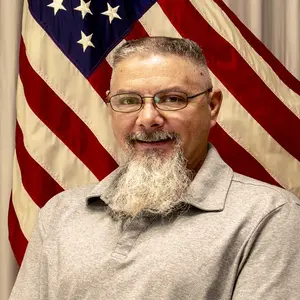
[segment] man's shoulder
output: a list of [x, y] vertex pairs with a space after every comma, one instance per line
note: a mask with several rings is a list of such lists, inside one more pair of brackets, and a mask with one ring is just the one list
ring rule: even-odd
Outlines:
[[86, 200], [89, 195], [93, 190], [99, 183], [95, 183], [86, 186], [69, 189], [59, 193], [47, 202], [43, 209], [50, 208], [51, 206], [60, 207], [72, 207], [80, 205], [82, 205]]
[[253, 202], [258, 203], [262, 205], [268, 205], [275, 208], [287, 204], [293, 204], [300, 205], [300, 201], [293, 193], [286, 190], [280, 187], [258, 180], [238, 173], [234, 173], [232, 180], [231, 191], [236, 194], [244, 198], [245, 202]]
[[42, 223], [54, 223], [58, 222], [58, 220], [79, 212], [84, 210], [87, 204], [87, 199], [88, 197], [99, 183], [95, 183], [87, 186], [82, 187], [78, 187], [71, 189], [66, 190], [56, 195], [48, 201], [40, 211], [39, 218]]

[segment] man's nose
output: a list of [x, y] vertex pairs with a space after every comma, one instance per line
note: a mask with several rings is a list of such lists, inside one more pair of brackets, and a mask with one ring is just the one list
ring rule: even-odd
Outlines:
[[164, 123], [164, 119], [159, 110], [154, 106], [152, 98], [148, 97], [150, 98], [144, 98], [144, 104], [140, 111], [139, 110], [139, 115], [137, 119], [137, 125], [143, 127], [145, 128], [143, 129], [151, 129], [158, 128], [162, 127]]

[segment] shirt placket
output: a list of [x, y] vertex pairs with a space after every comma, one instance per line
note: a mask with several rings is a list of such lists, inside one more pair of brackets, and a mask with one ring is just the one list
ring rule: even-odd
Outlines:
[[148, 227], [149, 223], [149, 219], [145, 218], [135, 218], [130, 221], [131, 220], [126, 220], [130, 222], [130, 223], [127, 227], [125, 223], [125, 229], [117, 243], [116, 247], [112, 253], [112, 257], [116, 259], [124, 259], [128, 256], [140, 234]]

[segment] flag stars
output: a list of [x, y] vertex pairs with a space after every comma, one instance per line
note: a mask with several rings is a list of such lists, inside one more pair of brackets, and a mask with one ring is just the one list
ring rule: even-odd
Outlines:
[[56, 15], [56, 13], [60, 10], [65, 10], [66, 12], [66, 9], [62, 4], [64, 0], [51, 0], [53, 1], [52, 3], [47, 5], [48, 7], [52, 7], [54, 10], [54, 15]]
[[117, 12], [119, 8], [119, 6], [114, 7], [114, 8], [109, 5], [111, 4], [107, 3], [107, 6], [108, 10], [100, 14], [105, 15], [109, 17], [109, 22], [112, 23], [112, 22], [115, 18], [119, 19], [123, 19], [117, 14]]
[[93, 15], [89, 7], [90, 7], [90, 5], [91, 1], [88, 1], [87, 4], [84, 0], [80, 0], [80, 5], [77, 7], [73, 9], [79, 11], [80, 11], [82, 16], [82, 19], [84, 19], [86, 15], [86, 14], [90, 13], [89, 14]]
[[82, 45], [83, 47], [83, 52], [85, 52], [86, 48], [90, 46], [95, 48], [94, 44], [91, 41], [93, 34], [91, 34], [87, 36], [85, 35], [83, 31], [81, 31], [81, 38], [77, 43]]

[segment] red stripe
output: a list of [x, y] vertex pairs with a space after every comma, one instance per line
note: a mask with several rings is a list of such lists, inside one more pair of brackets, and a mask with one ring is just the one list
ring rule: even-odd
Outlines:
[[250, 155], [247, 151], [238, 144], [217, 124], [211, 131], [209, 139], [220, 153], [223, 159], [235, 172], [273, 184], [278, 186], [279, 185], [259, 163], [255, 158]]
[[[158, 0], [159, 3], [165, 13], [173, 24], [183, 37], [187, 37], [195, 41], [202, 46], [208, 62], [208, 66], [218, 78], [244, 107], [264, 128], [274, 139], [292, 155], [300, 161], [300, 147], [296, 147], [299, 143], [299, 139], [300, 123], [298, 118], [277, 98], [244, 60], [238, 52], [210, 26], [196, 10], [189, 1], [182, 0], [178, 0], [175, 5], [170, 5], [169, 1], [165, 0]], [[199, 30], [195, 30], [196, 23]]]
[[102, 146], [92, 132], [81, 120], [53, 91], [35, 72], [31, 66], [26, 56], [24, 43], [21, 40], [20, 53], [20, 76], [24, 87], [24, 91], [28, 104], [33, 111], [70, 149], [93, 173], [100, 180], [106, 176], [110, 172], [118, 166], [113, 159]]
[[144, 28], [140, 23], [141, 22], [135, 22], [132, 29], [129, 33], [125, 38], [127, 40], [139, 39], [140, 38], [147, 37], [149, 36], [147, 32], [146, 32]]
[[106, 91], [109, 90], [111, 73], [112, 73], [112, 69], [106, 60], [103, 60], [99, 65], [97, 68], [89, 78], [88, 80], [92, 86], [101, 97], [104, 101], [106, 97]]
[[41, 167], [30, 155], [27, 151], [24, 144], [24, 139], [23, 134], [19, 125], [17, 121], [16, 126], [16, 152], [18, 163], [20, 168], [22, 183], [24, 188], [32, 199], [39, 207], [43, 207], [46, 202], [55, 195], [63, 190], [63, 188]]
[[27, 245], [27, 241], [20, 227], [14, 208], [12, 201], [12, 196], [10, 199], [8, 215], [9, 240], [15, 257], [19, 266], [21, 265], [25, 252]]
[[214, 0], [219, 7], [224, 11], [229, 18], [235, 25], [243, 36], [247, 41], [255, 50], [269, 65], [283, 82], [289, 87], [293, 90], [300, 95], [300, 87], [299, 80], [292, 75], [281, 63], [268, 49], [238, 18], [227, 6], [222, 0]]

